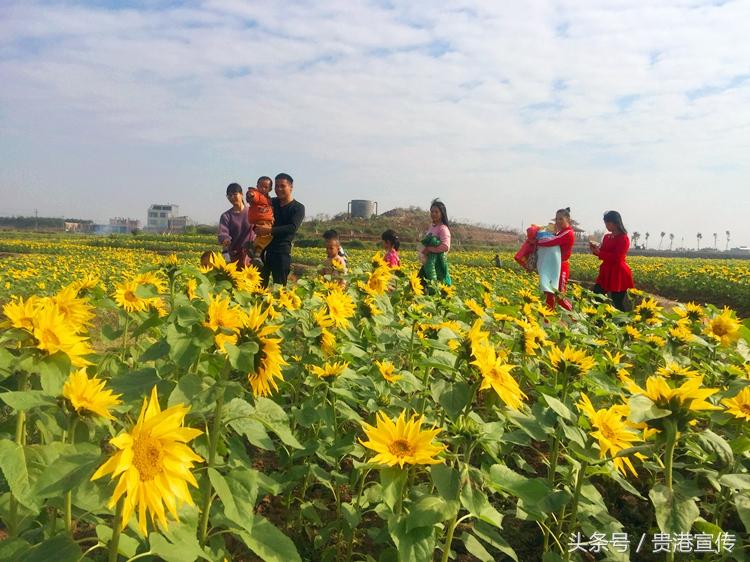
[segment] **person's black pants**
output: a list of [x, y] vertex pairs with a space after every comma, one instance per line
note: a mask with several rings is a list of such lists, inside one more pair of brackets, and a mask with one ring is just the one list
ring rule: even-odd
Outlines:
[[[627, 289], [626, 291], [616, 292], [612, 292], [608, 293], [613, 302], [614, 306], [619, 310], [624, 311], [626, 310], [625, 303], [625, 299], [627, 295]], [[600, 294], [606, 294], [606, 291], [598, 284], [596, 284], [593, 289], [593, 292]]]
[[264, 286], [267, 286], [271, 277], [276, 284], [286, 285], [291, 266], [291, 255], [283, 253], [272, 253], [266, 252], [265, 256], [264, 265], [261, 272], [262, 281]]

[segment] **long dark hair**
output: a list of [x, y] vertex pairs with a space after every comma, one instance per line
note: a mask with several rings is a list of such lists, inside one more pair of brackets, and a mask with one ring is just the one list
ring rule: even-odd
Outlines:
[[614, 224], [620, 233], [627, 234], [627, 231], [623, 223], [622, 218], [619, 212], [612, 210], [605, 212], [603, 218], [604, 222], [610, 222]]
[[447, 214], [446, 206], [443, 202], [436, 198], [432, 201], [430, 205], [430, 210], [434, 207], [440, 211], [441, 215], [441, 223], [445, 225], [445, 226], [449, 226], [449, 222]]
[[558, 209], [555, 214], [561, 214], [570, 221], [570, 207], [565, 207], [567, 208]]

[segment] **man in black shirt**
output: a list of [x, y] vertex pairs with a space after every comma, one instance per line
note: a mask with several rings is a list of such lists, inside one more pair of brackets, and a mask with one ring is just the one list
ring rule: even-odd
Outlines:
[[275, 192], [277, 197], [271, 199], [274, 217], [274, 223], [272, 227], [258, 225], [254, 228], [256, 235], [272, 234], [273, 238], [266, 249], [264, 263], [261, 273], [264, 285], [267, 286], [271, 275], [274, 283], [285, 285], [290, 271], [292, 242], [304, 218], [305, 212], [304, 205], [294, 199], [292, 194], [293, 188], [293, 179], [289, 174], [281, 173], [275, 177]]

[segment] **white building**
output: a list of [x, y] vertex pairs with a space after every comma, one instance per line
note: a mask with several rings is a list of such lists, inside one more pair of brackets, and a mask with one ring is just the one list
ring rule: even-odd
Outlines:
[[192, 225], [192, 221], [186, 216], [179, 216], [179, 206], [172, 204], [152, 204], [149, 208], [147, 214], [147, 219], [146, 230], [152, 232], [165, 233], [184, 232], [187, 226]]

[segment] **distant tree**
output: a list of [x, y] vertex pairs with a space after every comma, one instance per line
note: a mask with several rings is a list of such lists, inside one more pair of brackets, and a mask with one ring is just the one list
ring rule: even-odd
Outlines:
[[660, 233], [660, 240], [658, 249], [661, 250], [662, 245], [664, 237], [666, 236], [666, 232], [662, 231]]
[[648, 245], [648, 241], [650, 236], [650, 232], [646, 232], [644, 236], [644, 248], [646, 248], [647, 250]]
[[726, 246], [725, 250], [728, 251], [729, 247], [730, 237], [730, 231], [728, 230], [725, 231], [726, 239]]
[[638, 231], [634, 231], [632, 236], [634, 245], [637, 250], [638, 247], [638, 240], [640, 239], [641, 235]]
[[669, 250], [672, 251], [673, 247], [673, 241], [675, 237], [674, 233], [670, 233], [669, 236], [670, 241]]
[[703, 236], [702, 233], [698, 232], [696, 236], [697, 240], [697, 250], [700, 250], [700, 244]]
[[718, 234], [719, 233], [714, 232], [713, 234], [714, 244], [714, 248], [718, 250], [717, 242]]

